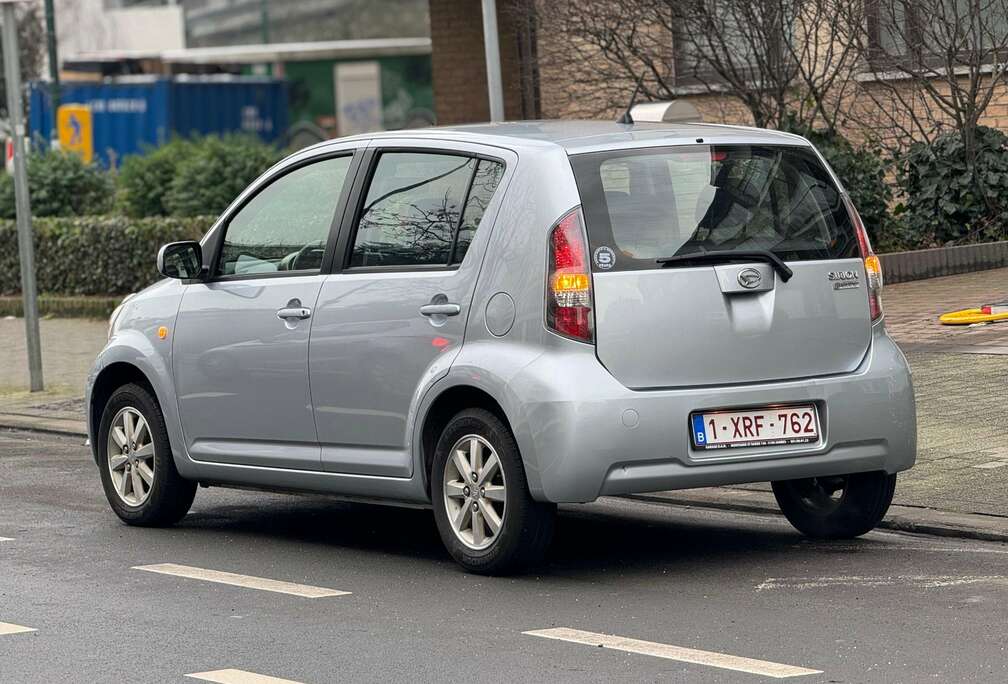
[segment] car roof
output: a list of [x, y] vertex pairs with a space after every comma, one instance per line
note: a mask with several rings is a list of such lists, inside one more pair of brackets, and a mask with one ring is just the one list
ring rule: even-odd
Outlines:
[[800, 136], [778, 131], [750, 127], [695, 123], [645, 123], [623, 124], [615, 122], [579, 120], [539, 120], [472, 124], [370, 133], [339, 140], [367, 139], [382, 140], [401, 138], [464, 141], [488, 144], [515, 149], [546, 146], [560, 146], [570, 154], [625, 148], [683, 144], [750, 144], [809, 145], [808, 141]]

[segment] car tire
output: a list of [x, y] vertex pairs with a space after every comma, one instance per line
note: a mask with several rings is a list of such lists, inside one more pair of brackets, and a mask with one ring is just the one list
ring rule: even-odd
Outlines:
[[895, 491], [896, 475], [882, 472], [868, 472], [835, 477], [813, 478], [773, 482], [772, 487], [779, 506], [790, 523], [806, 536], [821, 539], [850, 539], [867, 533], [879, 524], [890, 506]]
[[[482, 409], [467, 409], [454, 416], [443, 430], [436, 447], [431, 472], [431, 495], [435, 519], [441, 539], [452, 558], [466, 570], [478, 574], [497, 575], [523, 571], [541, 560], [552, 538], [556, 514], [556, 504], [535, 501], [530, 494], [523, 464], [517, 444], [508, 426], [492, 413]], [[490, 466], [496, 458], [496, 471]]]
[[[127, 384], [115, 390], [105, 405], [97, 437], [98, 461], [103, 489], [112, 509], [123, 522], [136, 526], [169, 526], [181, 520], [191, 507], [198, 483], [183, 479], [176, 470], [162, 411], [150, 391], [137, 384]], [[126, 436], [126, 428], [132, 426], [134, 434]]]

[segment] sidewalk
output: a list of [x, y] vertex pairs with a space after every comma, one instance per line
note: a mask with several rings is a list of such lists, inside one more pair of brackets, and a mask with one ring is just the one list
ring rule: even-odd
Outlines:
[[[936, 316], [947, 311], [1008, 299], [1008, 268], [887, 286], [884, 297], [888, 329], [907, 354], [913, 373], [918, 406], [918, 461], [914, 469], [900, 475], [894, 506], [886, 523], [901, 529], [955, 533], [1008, 540], [1008, 413], [1005, 407], [1008, 390], [1008, 323], [976, 327], [939, 326]], [[41, 396], [27, 393], [22, 320], [0, 320], [0, 349], [13, 352], [0, 367], [0, 425], [84, 434], [83, 385], [89, 365], [106, 340], [105, 322], [67, 319], [42, 321], [43, 354], [48, 392]], [[748, 485], [741, 487], [703, 489], [647, 495], [670, 503], [751, 510], [775, 509], [768, 485]]]
[[105, 321], [85, 319], [44, 319], [40, 321], [45, 392], [36, 394], [28, 392], [29, 381], [23, 319], [3, 318], [0, 322], [0, 348], [3, 352], [0, 364], [0, 426], [14, 427], [79, 435], [86, 434], [83, 394], [87, 374], [93, 361], [106, 342], [108, 326]]

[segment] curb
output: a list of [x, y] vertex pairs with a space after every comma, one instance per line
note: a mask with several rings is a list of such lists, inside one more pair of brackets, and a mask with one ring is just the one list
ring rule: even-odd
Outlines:
[[34, 415], [17, 413], [0, 413], [0, 429], [10, 429], [77, 437], [87, 438], [86, 424], [82, 421], [60, 418], [51, 418]]
[[[878, 528], [896, 531], [995, 542], [1008, 542], [1008, 517], [982, 514], [965, 514], [920, 507], [893, 504]], [[739, 489], [713, 488], [709, 489], [627, 495], [623, 498], [652, 503], [697, 508], [780, 516], [780, 511], [772, 493]]]
[[896, 283], [975, 272], [1008, 266], [1008, 241], [984, 243], [878, 254], [882, 263], [884, 282], [889, 283]]

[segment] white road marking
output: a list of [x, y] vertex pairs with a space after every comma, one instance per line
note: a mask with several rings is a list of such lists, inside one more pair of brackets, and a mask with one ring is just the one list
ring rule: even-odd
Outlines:
[[695, 664], [777, 678], [785, 678], [817, 674], [823, 671], [755, 659], [652, 642], [567, 628], [548, 629], [527, 631], [523, 634], [651, 656]]
[[757, 591], [780, 589], [808, 589], [847, 586], [873, 587], [907, 585], [926, 589], [975, 584], [989, 584], [1008, 585], [1008, 576], [997, 575], [979, 576], [958, 575], [940, 576], [912, 575], [901, 575], [897, 576], [850, 576], [769, 578], [755, 587]]
[[307, 598], [318, 598], [348, 595], [350, 592], [299, 584], [208, 569], [169, 563], [157, 564], [133, 567], [133, 569], [248, 588], [292, 595]]
[[221, 684], [302, 684], [292, 680], [284, 679], [255, 673], [236, 669], [224, 669], [184, 675], [186, 677]]
[[0, 635], [7, 635], [31, 632], [37, 631], [35, 629], [14, 624], [2, 622], [0, 622]]
[[14, 541], [14, 538], [0, 537], [0, 542], [10, 541]]

